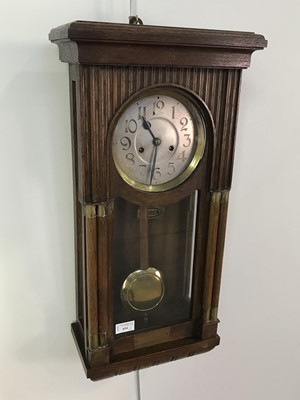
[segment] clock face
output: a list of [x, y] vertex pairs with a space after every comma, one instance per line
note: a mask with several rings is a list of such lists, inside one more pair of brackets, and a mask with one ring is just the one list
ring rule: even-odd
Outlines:
[[202, 158], [205, 146], [205, 124], [201, 114], [192, 101], [178, 90], [155, 89], [131, 102], [122, 112], [114, 128], [112, 146], [113, 158], [117, 169], [121, 176], [128, 184], [141, 190], [154, 192], [167, 190], [178, 185], [189, 177]]

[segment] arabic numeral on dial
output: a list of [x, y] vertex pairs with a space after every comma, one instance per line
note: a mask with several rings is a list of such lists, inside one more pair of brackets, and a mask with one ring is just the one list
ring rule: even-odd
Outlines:
[[156, 115], [156, 113], [162, 111], [165, 105], [163, 101], [161, 100], [157, 101], [156, 100], [153, 104], [153, 115]]
[[127, 153], [126, 155], [126, 159], [133, 165], [135, 164], [134, 155], [133, 153]]
[[176, 171], [175, 167], [173, 162], [170, 162], [168, 165], [168, 170], [167, 174], [169, 175], [173, 175]]
[[133, 119], [129, 119], [131, 120], [126, 120], [125, 123], [125, 133], [131, 132], [129, 133], [135, 133], [137, 129], [137, 122]]
[[146, 116], [146, 106], [139, 106], [138, 109], [138, 119], [141, 120], [142, 118], [147, 119]]
[[185, 150], [179, 154], [177, 158], [177, 160], [182, 160], [180, 161], [184, 162], [188, 159], [187, 158], [185, 155]]
[[184, 136], [186, 139], [185, 143], [183, 143], [184, 148], [185, 147], [189, 147], [191, 144], [190, 134], [184, 134]]
[[160, 179], [162, 175], [160, 171], [160, 168], [158, 167], [156, 168], [155, 169], [153, 175], [153, 179], [156, 181]]
[[181, 131], [187, 131], [188, 129], [187, 127], [188, 123], [188, 119], [186, 117], [182, 117], [180, 120], [181, 127]]
[[124, 147], [122, 147], [125, 151], [129, 150], [129, 149], [131, 146], [131, 140], [127, 137], [125, 136], [120, 139], [120, 144]]
[[146, 168], [146, 164], [143, 164], [138, 166], [141, 167], [140, 174], [141, 177], [144, 177], [145, 176]]
[[172, 106], [172, 119], [175, 119], [175, 106]]

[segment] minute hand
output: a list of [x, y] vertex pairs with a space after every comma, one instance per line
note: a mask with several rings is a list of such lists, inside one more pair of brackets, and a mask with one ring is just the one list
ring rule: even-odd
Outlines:
[[154, 174], [156, 162], [157, 154], [157, 147], [155, 144], [154, 151], [153, 149], [154, 153], [152, 164], [151, 166], [150, 181], [150, 185], [152, 185], [152, 182]]

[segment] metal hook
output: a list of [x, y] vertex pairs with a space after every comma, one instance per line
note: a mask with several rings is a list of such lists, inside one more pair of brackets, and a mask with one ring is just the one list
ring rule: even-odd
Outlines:
[[136, 25], [143, 25], [143, 21], [136, 15], [137, 16], [129, 16], [129, 24]]
[[136, 25], [143, 25], [143, 21], [138, 17], [137, 12], [137, 0], [130, 0], [130, 9], [129, 24]]

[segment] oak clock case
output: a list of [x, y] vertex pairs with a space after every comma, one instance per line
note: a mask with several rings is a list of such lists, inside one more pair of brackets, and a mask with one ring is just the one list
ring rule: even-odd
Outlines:
[[218, 311], [228, 200], [231, 184], [236, 126], [242, 70], [249, 67], [252, 52], [266, 47], [267, 43], [263, 36], [252, 33], [144, 26], [77, 21], [54, 29], [50, 32], [50, 40], [58, 45], [61, 61], [69, 63], [73, 161], [76, 263], [76, 320], [72, 325], [72, 333], [88, 379], [96, 380], [209, 351], [219, 344], [218, 327]]

